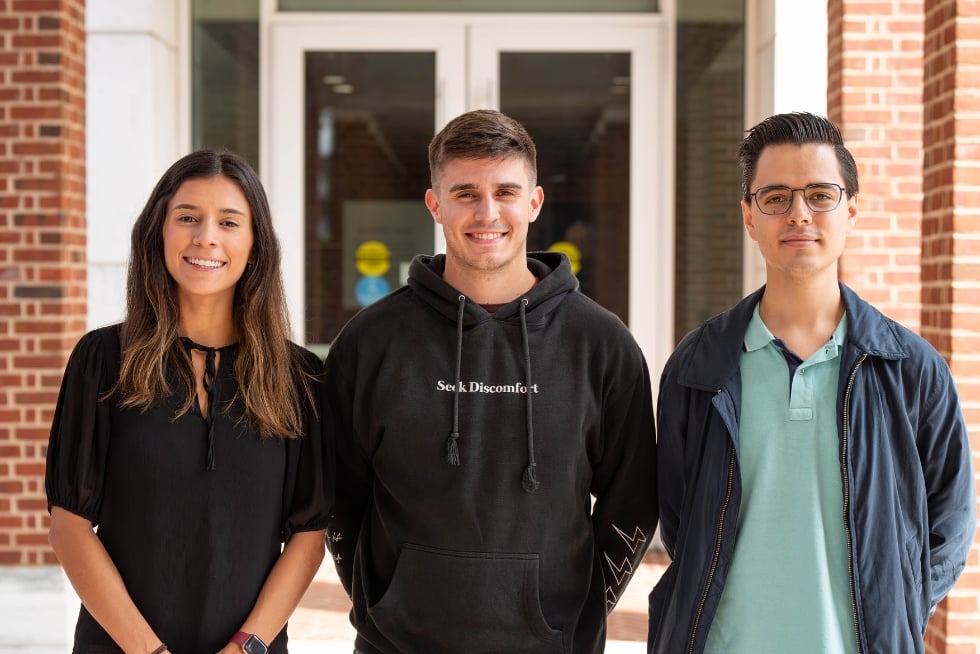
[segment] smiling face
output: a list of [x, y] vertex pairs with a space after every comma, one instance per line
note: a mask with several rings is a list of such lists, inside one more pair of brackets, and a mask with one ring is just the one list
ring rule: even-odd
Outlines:
[[529, 224], [537, 220], [543, 201], [543, 192], [540, 186], [533, 186], [524, 160], [517, 156], [500, 159], [451, 159], [442, 167], [434, 188], [427, 191], [425, 198], [427, 206], [435, 221], [442, 226], [446, 241], [446, 264], [445, 279], [459, 290], [467, 292], [467, 286], [478, 280], [493, 280], [501, 285], [522, 284], [529, 275], [526, 262], [526, 241]]
[[[743, 222], [751, 239], [757, 242], [767, 265], [767, 277], [770, 281], [819, 279], [837, 285], [837, 263], [844, 250], [847, 236], [855, 224], [857, 211], [855, 197], [846, 195], [834, 210], [816, 213], [808, 208], [801, 192], [795, 192], [788, 212], [781, 215], [768, 215], [761, 212], [754, 199], [741, 201]], [[762, 188], [776, 185], [799, 189], [811, 184], [830, 183], [845, 186], [834, 149], [831, 145], [807, 143], [802, 145], [786, 144], [766, 146], [759, 157], [749, 191], [753, 193]]]
[[178, 297], [183, 306], [190, 300], [211, 299], [231, 306], [236, 285], [248, 264], [253, 242], [252, 214], [245, 196], [237, 184], [222, 174], [207, 178], [193, 178], [183, 182], [168, 203], [162, 234], [166, 267], [178, 286]]

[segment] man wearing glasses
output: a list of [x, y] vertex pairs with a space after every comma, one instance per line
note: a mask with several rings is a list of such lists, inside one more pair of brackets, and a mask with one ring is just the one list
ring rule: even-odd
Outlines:
[[796, 113], [771, 116], [748, 131], [740, 149], [743, 223], [766, 261], [767, 285], [686, 336], [663, 369], [658, 406], [658, 481], [662, 537], [672, 562], [650, 596], [650, 653], [923, 653], [923, 636], [929, 616], [963, 570], [976, 528], [976, 496], [968, 433], [948, 365], [926, 341], [878, 312], [838, 280], [838, 263], [857, 215], [858, 170], [836, 127], [823, 117]]

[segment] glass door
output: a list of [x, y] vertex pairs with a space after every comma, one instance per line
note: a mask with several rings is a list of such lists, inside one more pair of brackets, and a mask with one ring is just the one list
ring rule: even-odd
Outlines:
[[317, 15], [314, 21], [297, 16], [271, 26], [267, 108], [262, 153], [267, 153], [262, 170], [284, 252], [284, 276], [297, 340], [313, 347], [328, 344], [347, 320], [362, 307], [403, 283], [408, 262], [415, 253], [435, 251], [436, 228], [421, 199], [429, 184], [426, 148], [435, 127], [464, 110], [464, 32], [457, 26], [445, 27], [417, 24], [406, 30], [405, 21], [346, 21]]
[[669, 159], [664, 127], [669, 96], [664, 96], [659, 44], [663, 42], [659, 20], [652, 16], [626, 23], [612, 16], [587, 22], [553, 16], [543, 23], [487, 22], [470, 27], [468, 43], [471, 61], [469, 106], [493, 106], [523, 122], [536, 142], [539, 161], [539, 182], [546, 192], [542, 214], [529, 233], [529, 249], [565, 251], [569, 256], [583, 291], [628, 324], [649, 356], [655, 356], [662, 317], [672, 303], [670, 270], [661, 265], [672, 261], [668, 229], [672, 226], [666, 179], [659, 166]]
[[286, 256], [286, 280], [294, 323], [304, 331], [296, 337], [311, 346], [329, 343], [353, 313], [404, 283], [412, 255], [444, 250], [444, 244], [421, 200], [429, 183], [426, 150], [430, 136], [456, 114], [475, 108], [498, 108], [525, 124], [538, 146], [539, 180], [545, 191], [544, 211], [529, 233], [528, 249], [567, 252], [585, 293], [627, 322], [654, 365], [662, 362], [671, 344], [672, 234], [669, 125], [670, 95], [657, 97], [664, 84], [662, 24], [657, 16], [594, 18], [556, 16], [448, 15], [436, 20], [428, 17], [330, 16], [272, 24], [268, 112], [263, 171]]

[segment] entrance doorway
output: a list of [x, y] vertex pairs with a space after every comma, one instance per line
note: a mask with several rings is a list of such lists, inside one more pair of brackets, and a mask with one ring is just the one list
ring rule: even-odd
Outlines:
[[672, 152], [669, 136], [671, 93], [665, 91], [664, 30], [661, 18], [611, 15], [530, 17], [500, 14], [365, 16], [348, 15], [299, 20], [286, 16], [270, 25], [270, 62], [263, 123], [262, 168], [285, 252], [285, 273], [293, 321], [302, 331], [297, 338], [311, 346], [329, 343], [353, 313], [405, 282], [409, 262], [414, 254], [444, 251], [444, 242], [422, 201], [429, 182], [426, 147], [433, 134], [455, 115], [476, 108], [496, 108], [523, 122], [537, 144], [539, 181], [545, 192], [544, 209], [528, 235], [529, 250], [557, 249], [569, 254], [583, 291], [628, 324], [654, 366], [671, 348], [672, 266]]

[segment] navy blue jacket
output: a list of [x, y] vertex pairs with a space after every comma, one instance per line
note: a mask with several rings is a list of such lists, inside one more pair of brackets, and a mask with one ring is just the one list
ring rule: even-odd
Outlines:
[[[976, 528], [976, 495], [968, 433], [948, 365], [924, 339], [889, 319], [841, 284], [848, 325], [838, 388], [838, 417], [845, 525], [858, 650], [863, 654], [924, 652], [923, 635], [930, 615], [964, 568]], [[764, 287], [687, 335], [668, 361], [662, 374], [658, 405], [658, 481], [662, 537], [672, 562], [650, 596], [649, 653], [654, 654], [702, 653], [734, 553], [742, 488], [737, 454], [742, 386], [738, 369], [745, 332]]]

